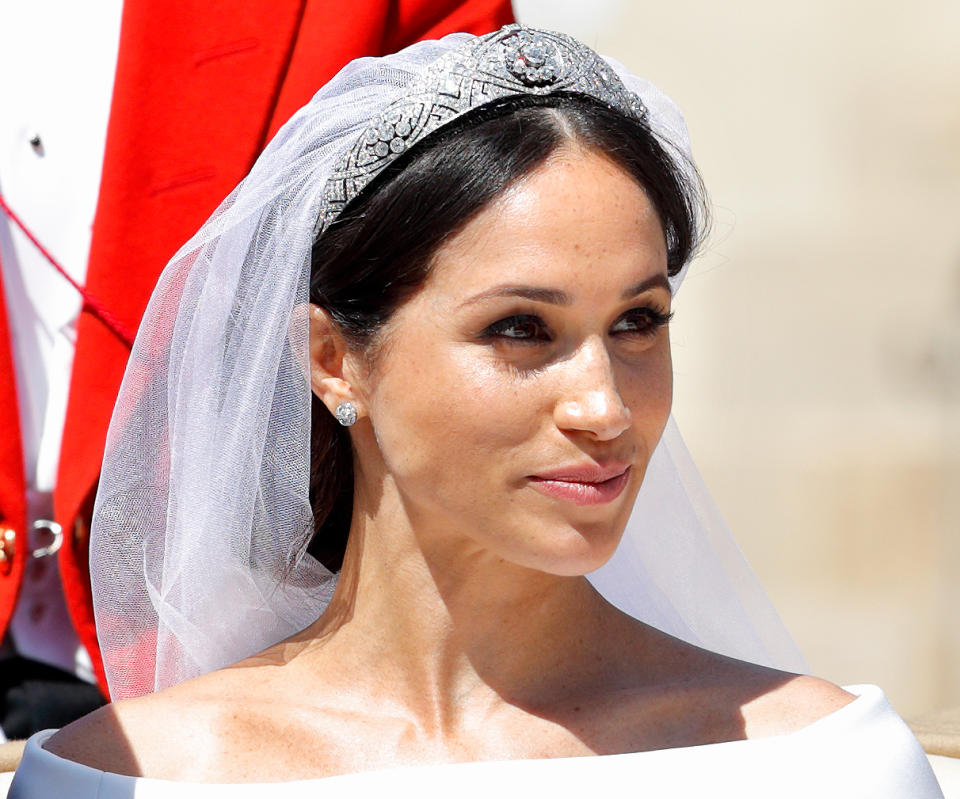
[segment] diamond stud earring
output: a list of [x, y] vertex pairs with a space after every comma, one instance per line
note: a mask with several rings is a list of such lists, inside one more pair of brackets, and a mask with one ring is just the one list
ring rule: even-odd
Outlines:
[[334, 414], [338, 422], [343, 426], [348, 427], [356, 423], [358, 417], [356, 408], [352, 402], [348, 401], [338, 403]]

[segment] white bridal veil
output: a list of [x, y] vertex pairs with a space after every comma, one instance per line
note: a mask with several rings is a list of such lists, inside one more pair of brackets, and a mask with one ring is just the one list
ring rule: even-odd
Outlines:
[[[306, 363], [307, 316], [293, 310], [307, 302], [312, 236], [326, 182], [337, 163], [375, 117], [414, 86], [441, 57], [476, 40], [459, 34], [415, 45], [389, 57], [360, 59], [349, 64], [280, 130], [245, 179], [166, 267], [147, 309], [129, 361], [109, 431], [91, 539], [91, 564], [96, 618], [111, 694], [115, 699], [148, 693], [234, 662], [306, 627], [324, 611], [336, 578], [301, 549], [312, 522], [308, 492], [310, 469], [310, 389], [300, 364]], [[589, 577], [608, 599], [631, 614], [670, 633], [710, 649], [791, 670], [805, 669], [801, 658], [715, 508], [671, 419], [654, 455], [621, 546], [610, 563]], [[681, 152], [690, 152], [686, 129], [676, 106], [655, 87], [608, 62], [627, 87], [641, 98], [654, 131]]]

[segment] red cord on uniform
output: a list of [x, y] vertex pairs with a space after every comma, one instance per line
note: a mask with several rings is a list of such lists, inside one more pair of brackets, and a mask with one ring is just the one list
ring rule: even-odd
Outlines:
[[85, 306], [96, 316], [122, 341], [131, 349], [135, 335], [100, 302], [75, 280], [68, 273], [32, 233], [9, 206], [0, 193], [0, 208], [18, 227], [44, 257], [56, 270], [83, 298]]

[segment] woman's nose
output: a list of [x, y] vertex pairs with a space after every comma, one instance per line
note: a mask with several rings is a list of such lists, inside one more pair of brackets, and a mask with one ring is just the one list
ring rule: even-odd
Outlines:
[[554, 414], [556, 425], [564, 431], [583, 431], [591, 434], [599, 440], [611, 440], [617, 438], [631, 425], [631, 410], [625, 405], [617, 387], [612, 363], [603, 344], [591, 343], [583, 346], [576, 356], [564, 363], [569, 372], [564, 382], [565, 387], [558, 398]]

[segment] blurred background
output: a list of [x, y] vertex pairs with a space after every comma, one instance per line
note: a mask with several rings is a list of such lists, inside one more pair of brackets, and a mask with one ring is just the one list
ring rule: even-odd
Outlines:
[[960, 4], [954, 0], [903, 2], [708, 0], [513, 0], [522, 22], [570, 33], [655, 83], [678, 103], [686, 115], [695, 155], [712, 199], [715, 229], [678, 296], [674, 326], [675, 414], [715, 499], [816, 674], [842, 684], [878, 683], [906, 718], [960, 703], [960, 52]]

